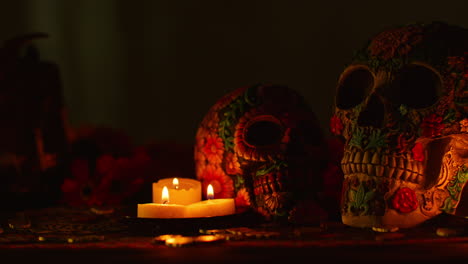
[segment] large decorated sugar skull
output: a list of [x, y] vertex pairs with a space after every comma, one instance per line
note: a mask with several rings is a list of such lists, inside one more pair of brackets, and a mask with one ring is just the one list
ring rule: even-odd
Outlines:
[[235, 198], [236, 207], [238, 212], [249, 210], [259, 213], [269, 220], [289, 219], [299, 203], [313, 197], [320, 183], [319, 172], [322, 168], [324, 141], [323, 136], [315, 116], [302, 97], [287, 87], [261, 84], [239, 88], [227, 94], [216, 102], [207, 113], [197, 130], [194, 151], [196, 175], [205, 190], [209, 184], [213, 186], [215, 198]]
[[468, 30], [443, 23], [425, 24], [412, 24], [385, 30], [376, 35], [362, 50], [358, 51], [352, 62], [339, 77], [336, 94], [336, 110], [331, 120], [331, 129], [334, 134], [342, 136], [345, 141], [344, 153], [341, 165], [344, 173], [341, 213], [343, 223], [355, 227], [371, 227], [388, 229], [413, 227], [443, 212], [455, 215], [468, 215], [468, 195], [465, 186], [468, 174]]

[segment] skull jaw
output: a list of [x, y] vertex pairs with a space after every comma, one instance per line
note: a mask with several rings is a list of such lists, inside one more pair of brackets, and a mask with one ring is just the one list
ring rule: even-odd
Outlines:
[[402, 228], [411, 228], [419, 225], [429, 220], [442, 213], [441, 208], [448, 194], [444, 189], [438, 188], [431, 188], [420, 193], [418, 196], [420, 203], [416, 209], [409, 213], [401, 213], [394, 209], [387, 207], [383, 215], [376, 215], [376, 214], [361, 216], [350, 214], [343, 214], [341, 216], [343, 224], [353, 227], [364, 228], [381, 228], [385, 229]]
[[278, 220], [287, 219], [291, 210], [294, 206], [295, 202], [292, 198], [292, 192], [272, 192], [270, 193], [255, 194], [255, 211], [260, 214], [263, 215], [266, 220]]
[[[343, 195], [341, 209], [341, 217], [343, 224], [353, 227], [364, 228], [381, 228], [385, 229], [402, 228], [409, 228], [417, 226], [441, 213], [440, 209], [447, 195], [445, 190], [436, 187], [426, 190], [419, 184], [390, 178], [370, 176], [365, 174], [358, 174], [345, 176], [345, 181], [343, 187]], [[400, 202], [394, 202], [398, 195], [400, 198]], [[413, 195], [412, 196], [407, 193], [401, 192], [403, 189]]]
[[430, 219], [431, 217], [424, 214], [418, 209], [409, 214], [401, 214], [395, 210], [389, 208], [383, 216], [372, 215], [364, 216], [342, 215], [342, 220], [343, 224], [353, 227], [364, 228], [377, 228], [388, 229], [390, 230], [394, 228], [411, 228], [417, 226]]

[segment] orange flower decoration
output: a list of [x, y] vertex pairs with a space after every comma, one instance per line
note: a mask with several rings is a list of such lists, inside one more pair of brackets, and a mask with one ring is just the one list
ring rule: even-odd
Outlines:
[[238, 159], [236, 155], [233, 154], [235, 153], [229, 152], [226, 155], [226, 161], [225, 170], [227, 174], [231, 175], [242, 174], [242, 170], [238, 161]]
[[214, 192], [214, 198], [230, 198], [234, 197], [234, 185], [232, 179], [224, 173], [224, 172], [220, 167], [216, 167], [208, 164], [202, 172], [200, 172], [200, 177], [199, 177], [202, 182], [203, 188], [203, 194], [206, 198], [206, 191], [209, 184], [211, 184], [213, 188]]
[[197, 179], [200, 180], [202, 179], [203, 173], [206, 167], [207, 162], [206, 161], [202, 152], [196, 152], [195, 155], [195, 159], [196, 171], [195, 171]]
[[210, 134], [205, 138], [205, 142], [203, 147], [202, 150], [208, 160], [212, 161], [214, 163], [221, 163], [223, 154], [224, 152], [224, 145], [222, 140], [218, 135], [214, 134]]
[[460, 131], [463, 132], [468, 132], [468, 119], [466, 118], [460, 121]]
[[247, 211], [250, 207], [251, 205], [250, 201], [250, 197], [249, 194], [245, 188], [242, 188], [238, 190], [235, 200], [236, 210], [239, 214], [240, 213]]
[[214, 131], [218, 129], [219, 125], [219, 121], [218, 112], [214, 111], [209, 111], [207, 115], [205, 117], [200, 125], [200, 127], [202, 127], [205, 129]]

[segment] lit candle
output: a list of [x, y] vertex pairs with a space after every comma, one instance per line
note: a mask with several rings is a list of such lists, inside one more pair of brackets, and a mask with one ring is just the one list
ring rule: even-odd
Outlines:
[[214, 190], [211, 184], [209, 184], [207, 188], [207, 199], [209, 200], [214, 198]]
[[171, 186], [168, 189], [171, 204], [187, 205], [193, 203], [201, 201], [202, 198], [201, 193], [201, 182], [197, 180], [193, 179], [185, 178], [164, 178], [166, 179], [161, 179], [157, 182], [153, 183], [153, 203], [162, 203], [161, 197], [161, 193], [164, 186]]
[[179, 183], [178, 178], [174, 178], [172, 182], [173, 183], [173, 187], [174, 189], [178, 189], [179, 187]]
[[[218, 199], [214, 199], [214, 190], [212, 184], [208, 185], [206, 194], [208, 200], [201, 201], [201, 182], [190, 179], [164, 179], [153, 184], [153, 203], [138, 204], [138, 211], [137, 216], [140, 218], [195, 218], [219, 216], [229, 215], [235, 213], [235, 204], [234, 199], [230, 198]], [[159, 186], [163, 183], [169, 184], [165, 185]], [[174, 188], [178, 185], [178, 189]], [[171, 188], [166, 187], [171, 185]]]
[[168, 204], [169, 202], [169, 194], [168, 190], [166, 186], [164, 186], [162, 192], [161, 199], [161, 203], [164, 204]]
[[190, 217], [194, 218], [219, 216], [230, 215], [235, 213], [235, 204], [234, 199], [230, 198], [218, 199], [214, 199], [214, 192], [213, 188], [210, 183], [207, 188], [207, 200], [206, 200], [191, 204], [186, 207], [185, 217]]
[[164, 185], [161, 195], [161, 203], [152, 203], [138, 204], [137, 213], [137, 217], [142, 218], [183, 218], [185, 215], [185, 211], [186, 209], [184, 205], [174, 204], [169, 204], [170, 198], [168, 188]]

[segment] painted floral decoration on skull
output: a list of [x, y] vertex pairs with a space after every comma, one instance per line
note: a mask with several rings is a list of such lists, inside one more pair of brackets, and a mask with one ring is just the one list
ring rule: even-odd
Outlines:
[[264, 216], [267, 220], [278, 219], [287, 219], [293, 214], [297, 204], [312, 197], [320, 184], [319, 172], [322, 168], [321, 150], [324, 146], [323, 136], [315, 116], [301, 96], [292, 90], [283, 86], [258, 84], [239, 88], [225, 95], [212, 106], [200, 124], [196, 134], [194, 153], [196, 176], [202, 183], [204, 191], [209, 183], [214, 187], [215, 198], [235, 198], [237, 212], [252, 210]]
[[364, 48], [358, 51], [352, 61], [339, 77], [335, 102], [336, 109], [331, 121], [331, 131], [345, 141], [344, 155], [341, 163], [344, 177], [341, 207], [342, 220], [345, 224], [356, 227], [407, 228], [415, 226], [443, 212], [456, 215], [468, 215], [468, 195], [463, 195], [468, 177], [468, 46], [468, 31], [460, 27], [439, 22], [426, 24], [410, 24], [385, 30], [374, 36]]

